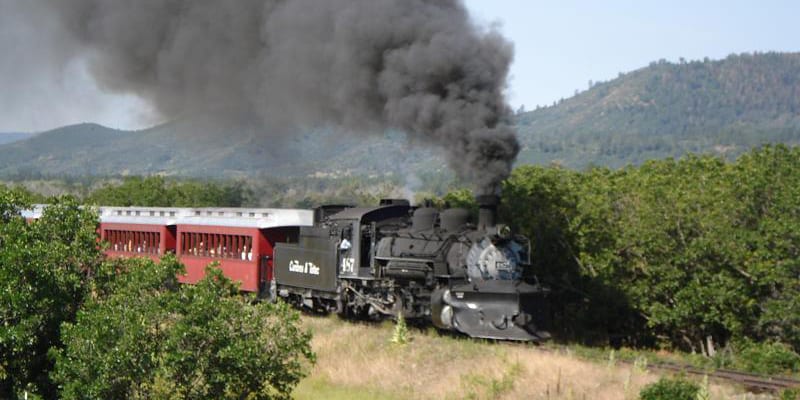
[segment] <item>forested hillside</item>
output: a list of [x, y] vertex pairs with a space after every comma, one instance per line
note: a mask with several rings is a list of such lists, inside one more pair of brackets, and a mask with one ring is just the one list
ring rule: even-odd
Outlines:
[[[755, 146], [768, 143], [796, 144], [800, 142], [800, 53], [735, 54], [723, 60], [670, 63], [662, 60], [607, 82], [593, 84], [591, 88], [552, 106], [518, 114], [515, 121], [523, 148], [516, 165], [557, 163], [572, 168], [581, 168], [591, 165], [615, 167], [668, 157], [677, 157], [690, 152], [721, 154], [731, 159]], [[252, 177], [258, 175], [289, 177], [364, 176], [447, 174], [442, 151], [424, 143], [408, 143], [405, 134], [395, 132], [366, 136], [327, 129], [266, 135], [267, 127], [230, 128], [224, 122], [192, 117], [136, 132], [119, 131], [92, 124], [70, 126], [43, 133], [29, 139], [0, 146], [0, 177], [23, 177], [46, 175], [126, 175], [159, 174], [200, 177]]]
[[377, 136], [359, 136], [325, 129], [280, 135], [268, 135], [254, 127], [234, 129], [220, 122], [199, 118], [168, 123], [140, 131], [119, 131], [95, 124], [77, 124], [42, 133], [30, 139], [0, 146], [0, 176], [28, 178], [42, 176], [103, 176], [159, 174], [189, 177], [253, 177], [257, 175], [267, 175], [272, 177], [374, 175], [395, 175], [417, 170], [436, 171], [444, 168], [444, 161], [436, 157], [434, 152], [423, 147], [408, 152], [410, 145], [402, 133], [391, 132]]
[[734, 55], [719, 61], [710, 60], [673, 63], [663, 61], [653, 62], [649, 66], [620, 76], [612, 81], [594, 84], [590, 89], [555, 105], [518, 115], [520, 137], [525, 146], [518, 162], [540, 164], [555, 161], [574, 168], [589, 165], [619, 166], [688, 153], [713, 153], [735, 156], [757, 145], [768, 143], [797, 144], [800, 140], [800, 53], [767, 53]]

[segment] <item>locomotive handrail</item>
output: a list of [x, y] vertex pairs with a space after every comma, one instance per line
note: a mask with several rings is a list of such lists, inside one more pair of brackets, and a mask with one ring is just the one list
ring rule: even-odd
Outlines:
[[429, 259], [418, 258], [398, 257], [387, 257], [375, 256], [375, 259], [385, 261], [406, 261], [420, 263], [428, 263], [432, 261]]

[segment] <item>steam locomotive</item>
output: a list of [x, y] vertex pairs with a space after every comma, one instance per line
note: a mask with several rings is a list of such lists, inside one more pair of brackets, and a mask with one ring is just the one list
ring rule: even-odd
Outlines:
[[530, 243], [526, 237], [513, 234], [508, 226], [495, 223], [498, 200], [497, 196], [478, 196], [479, 216], [477, 224], [470, 223], [468, 210], [453, 207], [440, 211], [431, 207], [412, 208], [406, 200], [382, 200], [378, 207], [358, 208], [334, 205], [320, 207], [315, 210], [313, 226], [300, 227], [297, 242], [277, 243], [274, 250], [273, 274], [269, 288], [272, 298], [281, 298], [297, 306], [323, 312], [334, 312], [346, 317], [371, 318], [399, 318], [428, 321], [440, 329], [456, 331], [472, 337], [524, 341], [541, 341], [549, 338], [544, 321], [547, 289], [539, 285], [530, 268]]
[[[314, 210], [264, 209], [122, 207], [99, 207], [98, 239], [108, 244], [104, 251], [110, 257], [145, 257], [157, 260], [165, 254], [174, 253], [187, 268], [178, 278], [182, 283], [192, 284], [202, 279], [208, 264], [216, 262], [225, 275], [240, 284], [240, 289], [274, 299], [281, 298], [300, 307], [356, 318], [403, 318], [433, 323], [438, 328], [459, 332], [474, 337], [512, 340], [541, 341], [547, 338], [545, 315], [547, 289], [538, 284], [530, 266], [530, 247], [528, 239], [495, 222], [498, 199], [494, 196], [478, 197], [480, 209], [477, 225], [470, 223], [467, 209], [452, 208], [441, 211], [431, 207], [412, 208], [406, 200], [383, 200], [378, 207], [361, 208], [339, 205], [322, 206]], [[27, 220], [40, 218], [44, 205], [22, 212]]]

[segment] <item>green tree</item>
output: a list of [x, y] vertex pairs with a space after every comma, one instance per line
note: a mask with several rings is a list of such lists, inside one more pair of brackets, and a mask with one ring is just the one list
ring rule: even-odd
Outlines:
[[9, 196], [13, 194], [15, 198], [22, 200], [26, 203], [43, 203], [46, 201], [46, 197], [38, 193], [33, 192], [29, 190], [23, 186], [18, 184], [10, 188], [6, 185], [0, 184], [0, 192], [9, 194]]
[[732, 339], [768, 340], [790, 344], [795, 350], [800, 349], [800, 217], [800, 149], [777, 145], [752, 151], [733, 163], [712, 156], [688, 156], [679, 160], [658, 160], [616, 171], [596, 168], [580, 173], [555, 167], [548, 168], [528, 166], [517, 168], [504, 184], [502, 218], [532, 240], [534, 270], [539, 278], [554, 289], [551, 297], [558, 335], [585, 340], [619, 338], [634, 344], [664, 344], [710, 354]]
[[308, 364], [315, 359], [310, 347], [310, 336], [299, 328], [298, 314], [283, 303], [255, 303], [251, 297], [240, 295], [236, 286], [223, 276], [219, 269], [209, 268], [205, 279], [193, 286], [179, 286], [175, 277], [183, 268], [174, 258], [168, 257], [157, 264], [147, 260], [130, 260], [125, 262], [108, 295], [91, 300], [79, 313], [76, 322], [65, 324], [63, 329], [64, 349], [56, 352], [56, 370], [53, 377], [62, 389], [60, 395], [66, 399], [99, 398], [171, 398], [194, 399], [216, 398], [245, 399], [289, 398], [293, 388], [306, 373]]
[[757, 339], [767, 339], [791, 344], [800, 353], [800, 149], [777, 145], [750, 152], [739, 159], [734, 167], [736, 179], [735, 201], [741, 204], [744, 210], [738, 222], [742, 247], [747, 250], [741, 264], [754, 288], [754, 301], [758, 306], [757, 321], [751, 326], [755, 328], [747, 333]]
[[437, 202], [442, 206], [444, 206], [464, 208], [472, 212], [477, 213], [478, 206], [473, 192], [467, 189], [459, 189], [450, 191]]
[[553, 290], [550, 300], [553, 326], [558, 336], [592, 342], [608, 342], [610, 336], [637, 330], [640, 323], [626, 297], [604, 268], [609, 262], [601, 252], [615, 247], [619, 228], [613, 219], [613, 208], [608, 199], [613, 197], [612, 182], [614, 177], [608, 170], [598, 169], [584, 175], [557, 167], [548, 168], [531, 166], [524, 166], [514, 170], [511, 177], [504, 183], [501, 221], [509, 222], [514, 230], [529, 237], [531, 241], [533, 270], [539, 279]]
[[70, 198], [54, 198], [38, 221], [27, 223], [19, 211], [30, 206], [18, 192], [0, 191], [0, 398], [14, 398], [25, 393], [54, 397], [55, 388], [47, 376], [54, 366], [48, 355], [49, 349], [60, 346], [60, 324], [73, 319], [87, 292], [87, 282], [100, 264], [101, 256], [96, 240], [97, 217], [91, 210], [80, 208], [77, 202]]
[[237, 207], [242, 205], [250, 193], [241, 182], [226, 183], [191, 181], [169, 181], [160, 176], [151, 176], [147, 177], [126, 177], [121, 184], [108, 184], [94, 191], [87, 198], [85, 202], [89, 203], [110, 206], [145, 206], [168, 207]]

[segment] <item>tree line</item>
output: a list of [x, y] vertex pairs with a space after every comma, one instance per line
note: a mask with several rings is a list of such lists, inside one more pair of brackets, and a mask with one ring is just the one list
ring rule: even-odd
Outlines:
[[[9, 182], [10, 186], [19, 192], [25, 192], [34, 203], [46, 203], [49, 196], [69, 194], [79, 199], [82, 203], [109, 206], [196, 207], [288, 207], [307, 208], [326, 203], [365, 205], [375, 205], [382, 198], [396, 197], [405, 192], [403, 178], [398, 176], [387, 177], [381, 176], [310, 177], [296, 178], [265, 176], [244, 180], [205, 180], [154, 176], [100, 177], [71, 178], [63, 176], [29, 179], [22, 177]], [[427, 197], [445, 193], [458, 185], [451, 174], [434, 173], [420, 175], [420, 190], [428, 193]]]
[[779, 145], [756, 149], [729, 163], [719, 157], [690, 155], [683, 158], [649, 161], [640, 166], [620, 169], [594, 168], [581, 172], [555, 167], [524, 166], [516, 169], [503, 186], [502, 219], [532, 238], [534, 267], [540, 279], [554, 288], [552, 300], [555, 328], [561, 336], [591, 342], [673, 347], [711, 355], [730, 344], [745, 348], [754, 342], [780, 346], [788, 351], [792, 369], [800, 369], [800, 278], [800, 149]]

